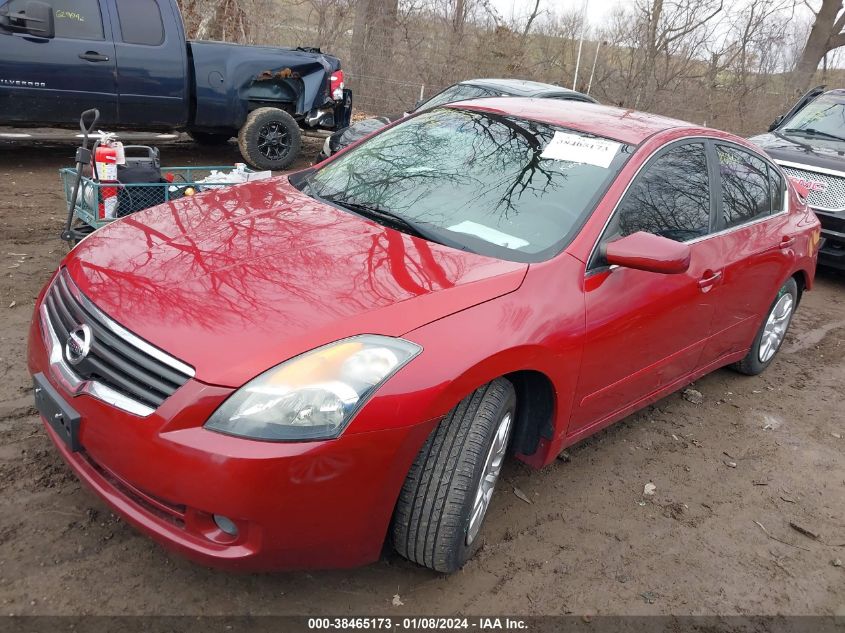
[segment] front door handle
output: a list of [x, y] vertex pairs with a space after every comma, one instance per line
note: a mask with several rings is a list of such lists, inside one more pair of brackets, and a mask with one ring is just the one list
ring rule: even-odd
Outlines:
[[87, 51], [84, 53], [78, 55], [80, 59], [92, 62], [107, 62], [111, 59], [108, 56], [100, 54], [95, 51]]
[[722, 271], [706, 271], [704, 276], [699, 280], [698, 284], [700, 288], [703, 292], [706, 292], [720, 280], [722, 276]]
[[796, 238], [792, 236], [784, 236], [781, 241], [779, 245], [779, 249], [786, 249], [791, 247], [796, 243]]

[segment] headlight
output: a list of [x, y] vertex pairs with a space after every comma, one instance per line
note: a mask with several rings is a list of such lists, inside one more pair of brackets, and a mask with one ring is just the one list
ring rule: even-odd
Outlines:
[[331, 138], [327, 137], [323, 145], [322, 152], [326, 157], [330, 156], [332, 152], [331, 151], [331, 147], [330, 142]]
[[270, 441], [290, 441], [334, 438], [339, 435], [355, 414], [381, 384], [418, 354], [423, 348], [406, 340], [376, 335], [362, 335], [333, 343], [298, 356], [267, 371], [252, 380], [232, 395], [214, 412], [205, 425], [207, 429], [237, 436]]

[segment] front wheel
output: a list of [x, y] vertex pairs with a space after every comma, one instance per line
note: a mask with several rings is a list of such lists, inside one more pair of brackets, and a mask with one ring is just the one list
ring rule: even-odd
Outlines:
[[262, 170], [284, 170], [298, 157], [301, 145], [301, 133], [297, 123], [290, 114], [278, 108], [264, 107], [252, 111], [238, 134], [238, 143], [242, 156], [252, 167]]
[[516, 394], [510, 381], [499, 378], [478, 389], [461, 401], [441, 422], [428, 439], [410, 469], [398, 500], [392, 526], [393, 545], [399, 553], [410, 560], [440, 572], [449, 573], [459, 570], [476, 550], [480, 542], [479, 533], [488, 509], [505, 457], [515, 418]]
[[782, 344], [792, 319], [798, 298], [798, 287], [794, 278], [790, 278], [780, 289], [769, 310], [758, 332], [746, 357], [733, 366], [738, 372], [748, 375], [756, 375], [762, 373], [771, 363]]

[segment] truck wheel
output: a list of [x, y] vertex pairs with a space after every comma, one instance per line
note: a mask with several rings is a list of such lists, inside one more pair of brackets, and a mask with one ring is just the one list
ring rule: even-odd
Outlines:
[[233, 135], [225, 133], [215, 133], [191, 130], [187, 133], [197, 144], [207, 146], [215, 146], [227, 144]]
[[399, 553], [410, 560], [440, 572], [449, 573], [459, 570], [476, 550], [480, 542], [479, 530], [484, 519], [505, 457], [515, 417], [516, 397], [512, 383], [501, 377], [478, 389], [461, 401], [441, 422], [428, 438], [408, 473], [395, 510], [392, 526], [393, 545]]
[[746, 357], [734, 365], [734, 369], [743, 374], [750, 375], [757, 375], [763, 372], [772, 362], [784, 339], [788, 329], [798, 301], [798, 287], [794, 278], [790, 278], [780, 289], [769, 309]]
[[301, 145], [301, 135], [299, 127], [293, 117], [281, 109], [266, 107], [254, 110], [249, 115], [238, 136], [239, 148], [244, 159], [254, 168], [264, 170], [282, 170], [289, 166], [298, 156]]

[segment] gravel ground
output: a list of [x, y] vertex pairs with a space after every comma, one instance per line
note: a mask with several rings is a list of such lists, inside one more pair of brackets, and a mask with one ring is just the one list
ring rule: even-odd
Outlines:
[[[29, 614], [473, 614], [845, 614], [845, 456], [845, 344], [845, 277], [824, 272], [802, 304], [782, 353], [764, 375], [752, 379], [721, 369], [693, 385], [704, 397], [698, 405], [675, 394], [569, 450], [560, 460], [538, 473], [514, 461], [507, 464], [488, 519], [483, 550], [460, 572], [446, 578], [415, 566], [386, 551], [378, 563], [353, 571], [236, 575], [202, 568], [169, 554], [124, 524], [76, 480], [51, 446], [34, 411], [25, 360], [25, 336], [37, 292], [66, 250], [57, 238], [63, 218], [63, 203], [56, 169], [73, 162], [72, 145], [0, 146], [0, 377], [0, 613]], [[162, 146], [165, 164], [231, 164], [239, 160], [235, 145], [211, 150], [181, 144]], [[319, 140], [306, 140], [304, 164], [319, 151]], [[795, 531], [791, 523], [811, 531], [817, 539]], [[642, 495], [646, 483], [655, 485], [654, 495]]]

